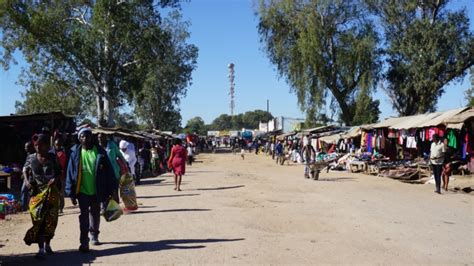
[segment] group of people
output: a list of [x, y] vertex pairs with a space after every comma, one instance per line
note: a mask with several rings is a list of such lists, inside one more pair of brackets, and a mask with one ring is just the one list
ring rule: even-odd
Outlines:
[[[30, 142], [25, 144], [27, 156], [23, 169], [24, 184], [23, 188], [22, 201], [27, 207], [31, 215], [33, 225], [26, 233], [24, 240], [27, 245], [38, 244], [39, 250], [35, 257], [39, 259], [45, 259], [47, 254], [53, 254], [54, 252], [51, 246], [51, 241], [54, 236], [59, 216], [64, 207], [64, 198], [69, 197], [73, 205], [79, 205], [80, 213], [79, 217], [80, 237], [79, 252], [90, 252], [90, 244], [99, 246], [100, 222], [100, 215], [111, 199], [119, 201], [118, 189], [121, 176], [128, 174], [136, 175], [134, 166], [137, 161], [134, 144], [122, 139], [118, 146], [110, 136], [100, 133], [96, 140], [90, 128], [83, 127], [78, 130], [76, 145], [70, 148], [70, 153], [63, 147], [60, 138], [54, 140], [54, 147], [50, 148], [51, 136], [43, 133], [35, 135]], [[151, 148], [148, 163], [155, 164], [157, 169], [165, 168], [174, 172], [175, 190], [181, 191], [181, 185], [182, 177], [185, 173], [186, 161], [188, 161], [188, 150], [182, 144], [181, 139], [175, 139], [167, 158], [154, 155]], [[150, 166], [139, 164], [144, 169]], [[150, 146], [142, 148], [146, 151]], [[138, 152], [144, 154], [143, 149]], [[140, 156], [146, 160], [147, 156]]]
[[[34, 152], [28, 155], [23, 168], [24, 183], [30, 195], [28, 206], [32, 219], [33, 225], [26, 233], [24, 240], [27, 245], [38, 243], [39, 250], [35, 258], [44, 259], [47, 253], [52, 255], [53, 251], [50, 244], [55, 232], [60, 211], [64, 206], [64, 197], [70, 197], [73, 205], [79, 204], [80, 212], [79, 218], [80, 224], [80, 251], [89, 252], [89, 241], [94, 245], [99, 244], [99, 234], [101, 203], [104, 204], [112, 197], [118, 198], [118, 178], [114, 170], [114, 163], [122, 157], [119, 153], [109, 153], [100, 145], [93, 142], [91, 129], [83, 128], [78, 133], [78, 144], [71, 148], [68, 162], [66, 167], [64, 156], [58, 156], [58, 151], [64, 151], [56, 146], [60, 142], [55, 142], [55, 149], [50, 150], [50, 137], [46, 134], [40, 134], [33, 137]], [[113, 154], [117, 158], [109, 158]]]

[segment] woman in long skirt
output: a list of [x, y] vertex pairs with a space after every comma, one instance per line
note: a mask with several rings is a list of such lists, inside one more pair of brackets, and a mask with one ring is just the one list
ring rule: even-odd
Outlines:
[[55, 155], [49, 152], [49, 140], [47, 136], [40, 134], [34, 144], [36, 152], [28, 157], [24, 167], [24, 173], [27, 178], [27, 186], [30, 190], [31, 198], [29, 202], [29, 210], [31, 215], [33, 226], [27, 232], [24, 238], [25, 244], [30, 245], [33, 243], [37, 243], [39, 247], [39, 252], [34, 256], [38, 259], [45, 259], [45, 253], [54, 254], [50, 244], [51, 240], [54, 236], [55, 231], [58, 221], [58, 216], [60, 199], [59, 186], [61, 171]]
[[181, 191], [180, 187], [181, 185], [182, 177], [185, 173], [185, 168], [187, 156], [187, 152], [185, 148], [182, 146], [182, 142], [181, 139], [175, 139], [174, 144], [171, 150], [171, 154], [169, 159], [168, 162], [168, 167], [173, 170], [174, 174], [175, 187], [174, 189], [178, 191]]

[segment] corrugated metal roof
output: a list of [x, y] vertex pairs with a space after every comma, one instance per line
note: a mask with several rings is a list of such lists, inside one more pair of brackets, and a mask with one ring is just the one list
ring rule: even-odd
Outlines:
[[445, 118], [443, 121], [443, 123], [449, 124], [462, 123], [474, 117], [474, 107], [469, 107], [471, 108], [466, 108], [466, 110], [457, 114], [452, 116], [453, 117]]
[[412, 116], [402, 117], [403, 119], [399, 120], [397, 123], [393, 124], [390, 128], [397, 129], [404, 129], [419, 128], [421, 124], [425, 123], [428, 121], [432, 120], [441, 114], [442, 113], [430, 113], [428, 114], [424, 114], [416, 115]]
[[317, 133], [329, 131], [333, 130], [336, 127], [332, 125], [328, 125], [330, 126], [323, 126], [314, 128], [306, 129], [302, 129], [300, 133], [304, 135], [307, 134], [313, 133]]
[[474, 116], [473, 108], [459, 108], [442, 112], [438, 112], [432, 113], [401, 117], [394, 117], [388, 118], [378, 123], [372, 125], [362, 126], [361, 127], [366, 130], [381, 128], [403, 129], [420, 128], [428, 127], [437, 126], [441, 124], [454, 123], [458, 123], [463, 122], [469, 118]]
[[361, 126], [364, 129], [368, 129], [385, 128], [390, 127], [395, 124], [399, 123], [404, 119], [406, 118], [402, 117], [389, 117], [382, 121], [381, 122], [369, 125]]
[[[460, 108], [446, 111], [441, 113], [436, 117], [423, 123], [422, 123], [418, 126], [419, 128], [436, 126], [444, 123], [445, 121], [450, 119], [457, 115], [462, 113], [470, 108], [463, 107], [465, 108]], [[461, 121], [464, 123], [465, 119]]]

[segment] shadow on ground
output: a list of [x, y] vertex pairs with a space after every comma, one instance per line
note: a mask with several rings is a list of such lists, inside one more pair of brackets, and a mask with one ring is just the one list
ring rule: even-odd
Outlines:
[[314, 181], [319, 181], [336, 182], [344, 182], [353, 181], [357, 179], [358, 178], [346, 177], [341, 177], [337, 178], [338, 177], [334, 178], [320, 178], [317, 180]]
[[[156, 213], [160, 213], [177, 212], [192, 212], [207, 211], [211, 211], [211, 209], [170, 209], [166, 210], [161, 210], [145, 211], [141, 211], [139, 210], [128, 213], [133, 215], [136, 214], [141, 214]], [[140, 207], [139, 208], [140, 210]]]
[[233, 189], [245, 187], [245, 185], [239, 185], [235, 186], [224, 187], [208, 188], [199, 188], [195, 190], [198, 190], [203, 191], [216, 190], [220, 190]]
[[194, 171], [189, 170], [187, 171], [186, 172], [185, 177], [187, 174], [194, 173], [214, 173], [217, 171], [206, 171], [202, 170]]
[[149, 196], [137, 196], [138, 199], [144, 199], [157, 198], [161, 198], [178, 197], [194, 196], [198, 196], [201, 194], [178, 194], [174, 195], [165, 195]]
[[163, 183], [161, 182], [166, 180], [164, 179], [149, 179], [145, 180], [140, 180], [140, 186], [146, 185], [150, 185], [159, 183]]
[[243, 238], [237, 238], [235, 239], [182, 239], [166, 240], [143, 242], [105, 242], [101, 245], [122, 245], [102, 250], [93, 250], [89, 253], [81, 253], [76, 250], [69, 250], [59, 251], [50, 257], [49, 255], [45, 261], [39, 261], [34, 258], [34, 254], [24, 254], [5, 257], [7, 256], [0, 257], [1, 266], [8, 265], [80, 265], [93, 263], [98, 258], [124, 254], [148, 252], [153, 252], [176, 249], [198, 249], [205, 248], [207, 243], [230, 242], [246, 240]]

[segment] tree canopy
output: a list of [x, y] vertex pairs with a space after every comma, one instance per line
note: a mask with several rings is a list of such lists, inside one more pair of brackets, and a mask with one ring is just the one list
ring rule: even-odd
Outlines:
[[215, 119], [213, 121], [209, 126], [210, 129], [215, 130], [239, 130], [243, 128], [251, 129], [255, 129], [259, 127], [259, 122], [266, 122], [272, 119], [273, 117], [271, 113], [261, 110], [255, 110], [253, 111], [248, 111], [242, 114], [239, 114], [232, 116], [225, 114], [220, 115]]
[[15, 105], [17, 113], [22, 114], [41, 113], [59, 111], [68, 115], [74, 115], [79, 120], [84, 119], [88, 113], [89, 107], [92, 99], [86, 95], [77, 95], [82, 92], [71, 89], [65, 82], [49, 80], [38, 84], [34, 82], [29, 84], [29, 89], [22, 96], [26, 99], [22, 102], [16, 101]]
[[447, 7], [449, 0], [367, 0], [369, 4], [381, 20], [385, 35], [386, 47], [386, 60], [388, 68], [385, 74], [386, 84], [386, 89], [395, 109], [402, 115], [410, 115], [435, 111], [438, 98], [444, 94], [446, 84], [454, 80], [462, 80], [468, 69], [474, 64], [474, 35], [469, 29], [469, 20], [464, 10], [456, 11], [449, 11]]
[[175, 11], [170, 13], [169, 17], [164, 20], [163, 27], [166, 31], [171, 33], [171, 37], [166, 44], [166, 49], [162, 49], [162, 53], [157, 63], [153, 65], [147, 75], [142, 90], [134, 92], [134, 108], [135, 112], [149, 127], [164, 130], [168, 130], [176, 132], [180, 126], [181, 118], [178, 107], [180, 102], [180, 98], [186, 95], [186, 89], [190, 84], [192, 71], [196, 68], [198, 49], [193, 45], [187, 44], [186, 41], [189, 37], [187, 30], [189, 22], [182, 22], [180, 13]]
[[190, 118], [192, 119], [188, 120], [186, 125], [184, 129], [185, 132], [188, 133], [196, 134], [201, 135], [207, 135], [207, 128], [204, 121], [201, 117], [197, 116], [199, 117]]
[[[285, 77], [292, 89], [296, 94], [300, 108], [311, 118], [315, 120], [324, 105], [329, 104], [334, 111], [340, 113], [340, 119], [348, 125], [353, 124], [358, 103], [356, 99], [359, 91], [364, 89], [366, 97], [370, 98], [371, 93], [376, 87], [381, 64], [380, 59], [379, 38], [365, 6], [359, 1], [323, 1], [319, 0], [299, 1], [286, 0], [272, 1], [261, 0], [258, 11], [259, 24], [258, 29], [265, 51], [281, 76]], [[369, 104], [376, 108], [374, 103]]]
[[[187, 86], [190, 79], [190, 73], [194, 68], [197, 50], [194, 46], [183, 44], [187, 37], [176, 34], [183, 34], [183, 28], [173, 32], [172, 25], [164, 23], [158, 8], [170, 7], [174, 8], [178, 6], [178, 0], [145, 1], [30, 1], [15, 1], [5, 0], [0, 2], [0, 27], [2, 34], [0, 56], [0, 62], [6, 69], [12, 61], [12, 55], [17, 49], [21, 51], [30, 66], [30, 80], [37, 81], [59, 80], [71, 90], [81, 91], [75, 95], [94, 96], [97, 119], [100, 125], [114, 125], [115, 112], [125, 103], [148, 104], [152, 101], [148, 97], [155, 97], [158, 90], [169, 96], [158, 100], [160, 107], [153, 111], [155, 124], [161, 123], [158, 113], [162, 116], [173, 114], [177, 118], [175, 114], [180, 111], [173, 108], [176, 103], [176, 98], [185, 95], [183, 87]], [[142, 116], [146, 109], [138, 113]], [[42, 82], [36, 84], [48, 84]]]

